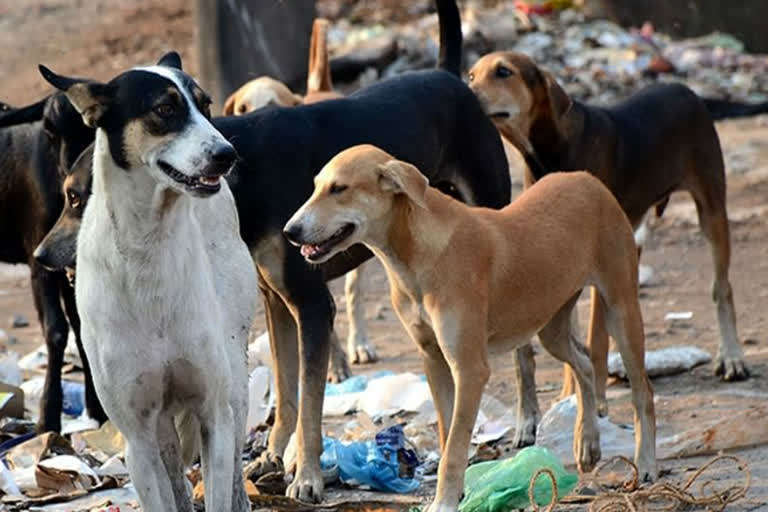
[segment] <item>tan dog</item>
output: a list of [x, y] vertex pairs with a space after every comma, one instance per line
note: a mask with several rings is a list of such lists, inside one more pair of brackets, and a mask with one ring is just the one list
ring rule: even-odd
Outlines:
[[571, 326], [570, 316], [582, 287], [594, 284], [605, 307], [609, 331], [616, 338], [629, 375], [635, 412], [636, 462], [643, 480], [657, 477], [655, 450], [655, 417], [652, 390], [644, 369], [644, 334], [637, 294], [637, 258], [631, 227], [613, 196], [598, 180], [586, 173], [559, 174], [543, 179], [505, 209], [495, 210], [468, 206], [428, 186], [427, 180], [416, 168], [372, 146], [362, 145], [340, 152], [316, 175], [314, 193], [285, 226], [285, 234], [311, 263], [320, 263], [358, 242], [367, 245], [383, 263], [390, 282], [393, 304], [402, 322], [421, 351], [437, 411], [442, 453], [435, 499], [428, 511], [456, 510], [461, 495], [468, 448], [483, 391], [490, 374], [488, 352], [513, 349], [524, 345], [537, 332], [546, 350], [571, 366], [578, 379], [579, 408], [574, 445], [575, 458], [582, 471], [590, 470], [600, 457], [593, 369]]
[[[242, 115], [268, 105], [277, 105], [287, 107], [318, 102], [341, 97], [342, 95], [333, 89], [328, 58], [327, 41], [328, 20], [319, 18], [314, 21], [308, 63], [307, 95], [303, 98], [295, 94], [281, 82], [269, 77], [261, 77], [251, 81], [244, 85], [226, 100], [223, 115]], [[345, 283], [346, 310], [349, 328], [347, 340], [346, 358], [353, 364], [365, 364], [375, 362], [377, 358], [375, 348], [369, 339], [366, 325], [364, 295], [364, 270], [368, 263], [364, 263], [346, 274]], [[329, 373], [333, 380], [341, 380], [347, 376], [346, 363], [343, 359], [344, 354], [335, 343], [332, 349]]]
[[[726, 380], [739, 380], [748, 376], [737, 334], [732, 290], [728, 277], [730, 257], [729, 227], [726, 211], [724, 162], [718, 138], [706, 103], [682, 84], [665, 84], [648, 87], [615, 106], [600, 108], [572, 101], [551, 75], [537, 66], [528, 56], [514, 52], [496, 52], [482, 57], [470, 70], [470, 86], [502, 135], [524, 155], [528, 166], [525, 176], [526, 186], [552, 171], [587, 169], [601, 180], [615, 195], [635, 229], [641, 228], [646, 212], [655, 206], [657, 216], [662, 214], [672, 192], [687, 190], [696, 202], [701, 227], [711, 246], [715, 270], [713, 298], [716, 303], [720, 328], [720, 347], [714, 371]], [[609, 342], [604, 319], [605, 313], [594, 293], [588, 342], [595, 371], [600, 412], [607, 412], [605, 388]], [[532, 378], [533, 352], [527, 348], [521, 355], [522, 386], [527, 398], [521, 401], [528, 430], [519, 444], [531, 444], [535, 437], [536, 395]], [[567, 369], [563, 394], [573, 393], [573, 380]]]

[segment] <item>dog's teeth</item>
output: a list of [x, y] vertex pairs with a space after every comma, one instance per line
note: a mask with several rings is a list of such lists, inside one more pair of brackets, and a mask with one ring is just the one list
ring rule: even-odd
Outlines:
[[202, 176], [198, 178], [199, 182], [206, 185], [216, 185], [219, 181], [219, 177], [206, 177]]

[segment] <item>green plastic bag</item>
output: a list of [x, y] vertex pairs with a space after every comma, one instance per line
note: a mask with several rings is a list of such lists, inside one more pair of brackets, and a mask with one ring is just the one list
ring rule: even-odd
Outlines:
[[[578, 480], [577, 474], [567, 472], [557, 457], [545, 448], [533, 446], [521, 450], [514, 458], [480, 463], [471, 466], [466, 470], [464, 491], [465, 496], [459, 507], [459, 512], [505, 512], [524, 508], [530, 505], [528, 493], [531, 478], [540, 468], [549, 468], [556, 478], [559, 497], [563, 497], [572, 491]], [[552, 486], [550, 478], [542, 474], [537, 480], [534, 489], [534, 498], [539, 505], [547, 505], [552, 499]]]

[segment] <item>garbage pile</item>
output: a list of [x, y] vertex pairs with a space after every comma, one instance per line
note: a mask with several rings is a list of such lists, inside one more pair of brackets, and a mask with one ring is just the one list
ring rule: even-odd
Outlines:
[[[554, 73], [567, 92], [575, 98], [599, 104], [611, 103], [646, 85], [656, 82], [684, 82], [701, 96], [754, 103], [768, 101], [768, 56], [745, 53], [743, 43], [728, 34], [714, 33], [696, 38], [676, 40], [658, 31], [648, 22], [637, 28], [626, 29], [606, 20], [588, 20], [580, 10], [566, 1], [541, 3], [466, 1], [462, 13], [466, 68], [487, 52], [498, 50], [514, 50], [528, 54], [542, 67]], [[335, 63], [343, 67], [350, 55], [371, 55], [370, 66], [355, 86], [364, 85], [377, 78], [391, 76], [408, 70], [434, 66], [438, 54], [437, 38], [438, 30], [436, 14], [427, 12], [431, 3], [425, 0], [411, 3], [406, 9], [386, 11], [386, 4], [384, 10], [403, 23], [393, 25], [389, 19], [371, 24], [385, 15], [373, 9], [370, 2], [358, 2], [350, 11], [333, 7], [340, 2], [322, 1], [321, 14], [332, 17], [342, 15], [347, 16], [335, 20], [328, 37], [332, 56], [345, 56]]]

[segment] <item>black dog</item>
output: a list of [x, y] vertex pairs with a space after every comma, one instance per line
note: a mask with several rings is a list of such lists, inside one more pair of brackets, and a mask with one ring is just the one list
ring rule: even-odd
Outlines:
[[84, 367], [86, 391], [86, 405], [90, 416], [101, 422], [107, 419], [93, 389], [86, 356], [80, 345], [79, 317], [76, 310], [73, 290], [68, 284], [64, 273], [47, 270], [33, 258], [33, 252], [55, 221], [63, 205], [61, 186], [64, 174], [83, 150], [93, 141], [94, 131], [83, 124], [80, 116], [62, 94], [54, 94], [33, 105], [0, 113], [0, 241], [0, 262], [29, 264], [34, 301], [48, 349], [48, 366], [41, 404], [41, 414], [38, 424], [39, 431], [60, 431], [62, 402], [61, 369], [70, 325], [73, 329]]
[[[312, 192], [314, 175], [339, 151], [360, 143], [373, 143], [399, 158], [420, 167], [434, 185], [475, 204], [497, 208], [509, 203], [511, 189], [507, 163], [499, 136], [472, 93], [460, 79], [461, 31], [458, 9], [453, 0], [437, 0], [441, 39], [440, 69], [410, 73], [378, 83], [347, 98], [291, 108], [267, 108], [245, 116], [214, 119], [214, 125], [235, 145], [241, 159], [228, 179], [237, 203], [242, 236], [254, 255], [264, 299], [278, 386], [276, 420], [260, 470], [266, 471], [278, 462], [298, 421], [299, 451], [297, 473], [288, 493], [307, 501], [321, 499], [323, 483], [318, 460], [321, 449], [321, 412], [335, 310], [335, 305], [325, 282], [347, 272], [372, 255], [360, 245], [320, 266], [309, 265], [281, 234], [287, 220]], [[55, 236], [56, 244], [73, 243], [74, 238]]]
[[[440, 69], [408, 73], [376, 84], [346, 98], [291, 108], [267, 108], [245, 116], [217, 119], [214, 124], [235, 146], [242, 160], [229, 179], [237, 203], [242, 235], [254, 254], [264, 298], [278, 386], [276, 418], [261, 470], [267, 470], [283, 452], [298, 418], [298, 451], [296, 476], [287, 493], [304, 501], [320, 500], [323, 486], [318, 457], [322, 449], [321, 415], [335, 307], [325, 281], [342, 275], [369, 257], [370, 253], [359, 245], [319, 267], [307, 264], [296, 249], [290, 246], [281, 233], [284, 224], [312, 193], [314, 175], [337, 153], [356, 144], [370, 143], [419, 168], [435, 186], [455, 191], [466, 201], [495, 209], [510, 202], [510, 180], [506, 158], [499, 138], [470, 89], [460, 80], [461, 32], [458, 8], [453, 0], [437, 0], [441, 42]], [[302, 392], [297, 405], [298, 389]]]

